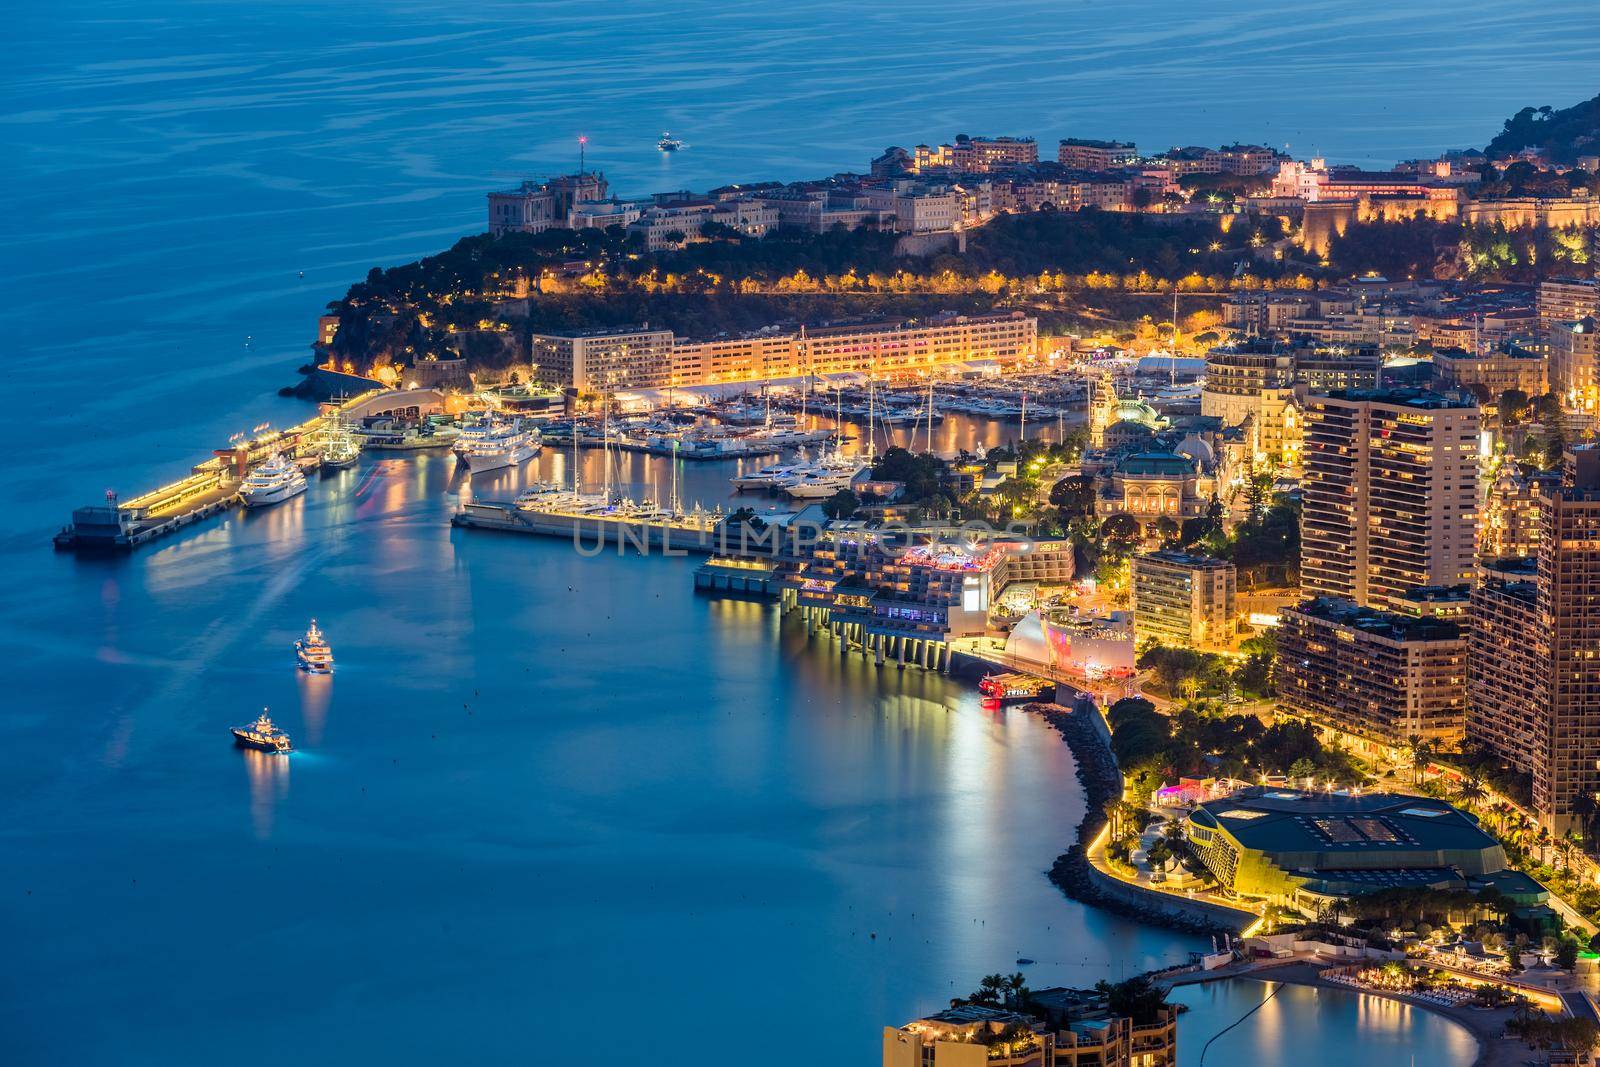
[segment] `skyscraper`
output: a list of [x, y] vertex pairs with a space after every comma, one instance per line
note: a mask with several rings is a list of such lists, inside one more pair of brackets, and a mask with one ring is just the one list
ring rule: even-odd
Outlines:
[[1418, 390], [1340, 391], [1309, 398], [1305, 419], [1301, 586], [1306, 596], [1340, 596], [1363, 606], [1388, 607], [1410, 587], [1455, 585], [1473, 579], [1475, 554], [1479, 411], [1474, 401]]
[[1547, 490], [1540, 499], [1541, 533], [1532, 580], [1488, 580], [1474, 594], [1469, 655], [1469, 737], [1490, 746], [1503, 760], [1531, 774], [1533, 807], [1548, 827], [1558, 832], [1580, 827], [1600, 788], [1600, 448], [1579, 448], [1565, 485]]

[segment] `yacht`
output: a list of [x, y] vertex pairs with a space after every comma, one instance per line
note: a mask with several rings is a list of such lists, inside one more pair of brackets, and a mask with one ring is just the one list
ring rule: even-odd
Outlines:
[[684, 142], [671, 136], [669, 132], [664, 131], [658, 141], [657, 146], [660, 151], [669, 153], [677, 151], [688, 146]]
[[492, 426], [491, 421], [486, 418], [471, 422], [462, 423], [459, 428], [459, 432], [452, 446], [452, 450], [458, 457], [462, 456], [480, 441], [488, 433]]
[[265, 707], [261, 716], [253, 723], [248, 726], [232, 728], [236, 746], [272, 753], [286, 754], [293, 751], [290, 738], [272, 724]]
[[333, 657], [331, 649], [313, 618], [305, 635], [297, 641], [295, 646], [299, 669], [312, 674], [331, 674], [333, 667]]
[[807, 460], [805, 449], [801, 449], [795, 461], [772, 463], [741, 475], [736, 475], [729, 480], [735, 490], [756, 490], [773, 488], [782, 480], [800, 476], [808, 472], [814, 465]]
[[539, 453], [542, 447], [538, 435], [523, 426], [520, 419], [494, 424], [460, 453], [460, 458], [472, 473], [476, 474], [519, 464]]
[[849, 489], [861, 467], [852, 467], [816, 471], [779, 483], [779, 487], [788, 497], [803, 500], [832, 498], [838, 491]]
[[303, 493], [307, 487], [307, 481], [298, 464], [280, 454], [274, 454], [269, 460], [258, 467], [248, 475], [241, 485], [240, 491], [245, 507], [262, 507], [278, 503]]

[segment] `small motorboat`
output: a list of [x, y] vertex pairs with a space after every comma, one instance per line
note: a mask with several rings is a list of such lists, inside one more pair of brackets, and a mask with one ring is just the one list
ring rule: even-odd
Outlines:
[[688, 146], [682, 141], [673, 137], [669, 132], [664, 131], [657, 144], [658, 149], [663, 152], [675, 152]]

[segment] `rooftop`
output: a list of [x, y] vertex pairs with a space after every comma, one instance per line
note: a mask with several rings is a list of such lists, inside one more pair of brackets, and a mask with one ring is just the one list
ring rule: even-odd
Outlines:
[[1471, 817], [1445, 802], [1428, 798], [1380, 793], [1357, 795], [1280, 789], [1251, 788], [1221, 800], [1205, 802], [1194, 812], [1201, 825], [1222, 828], [1247, 848], [1270, 853], [1322, 853], [1318, 868], [1338, 869], [1340, 853], [1415, 853], [1419, 851], [1478, 851], [1500, 847]]
[[1459, 639], [1462, 635], [1460, 627], [1453, 622], [1430, 618], [1421, 618], [1359, 605], [1350, 600], [1324, 596], [1305, 601], [1286, 610], [1331, 622], [1367, 633], [1400, 641], [1437, 641]]

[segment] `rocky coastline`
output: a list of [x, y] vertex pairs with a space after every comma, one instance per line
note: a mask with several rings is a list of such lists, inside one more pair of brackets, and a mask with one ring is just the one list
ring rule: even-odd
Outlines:
[[1056, 859], [1047, 876], [1067, 897], [1120, 916], [1151, 925], [1203, 936], [1237, 934], [1236, 930], [1197, 916], [1176, 913], [1162, 902], [1152, 901], [1147, 905], [1137, 904], [1103, 886], [1105, 876], [1094, 870], [1088, 858], [1087, 847], [1107, 824], [1106, 805], [1122, 795], [1122, 776], [1113, 753], [1089, 716], [1100, 714], [1086, 699], [1070, 709], [1054, 704], [1029, 704], [1026, 709], [1043, 717], [1060, 733], [1074, 755], [1077, 775], [1085, 790], [1086, 810], [1073, 843]]

